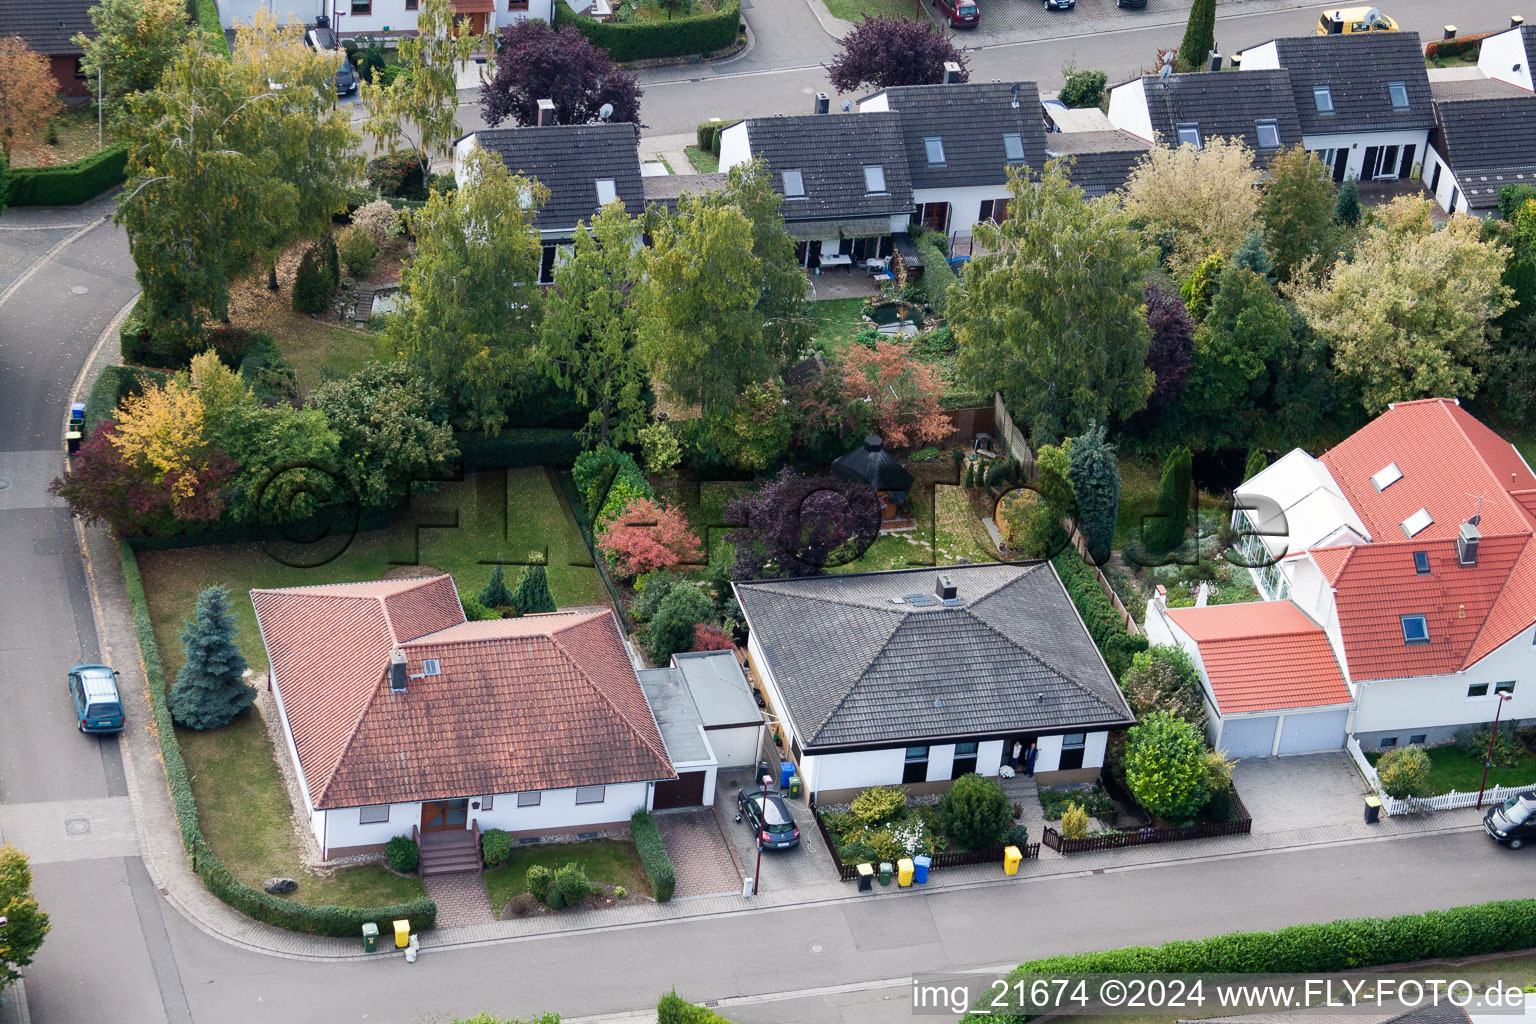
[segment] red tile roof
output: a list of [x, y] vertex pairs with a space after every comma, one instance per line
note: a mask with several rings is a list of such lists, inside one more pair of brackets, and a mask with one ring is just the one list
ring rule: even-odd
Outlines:
[[1167, 615], [1196, 642], [1220, 712], [1227, 714], [1346, 704], [1352, 699], [1323, 629], [1287, 600], [1168, 610]]
[[[606, 609], [466, 623], [450, 576], [427, 579], [252, 592], [275, 680], [314, 806], [328, 808], [666, 779], [676, 777], [611, 613]], [[392, 693], [387, 670], [391, 650], [405, 649], [409, 678], [405, 694]], [[423, 675], [427, 657], [440, 661], [439, 675]]]
[[[1377, 543], [1405, 539], [1400, 523], [1422, 507], [1428, 510], [1435, 521], [1412, 539], [1422, 541], [1453, 539], [1461, 523], [1478, 510], [1478, 496], [1482, 496], [1482, 532], [1486, 535], [1517, 532], [1531, 533], [1536, 518], [1508, 492], [1536, 489], [1536, 478], [1509, 444], [1451, 400], [1433, 399], [1398, 403], [1321, 457]], [[1393, 462], [1402, 470], [1402, 478], [1378, 493], [1370, 477]]]

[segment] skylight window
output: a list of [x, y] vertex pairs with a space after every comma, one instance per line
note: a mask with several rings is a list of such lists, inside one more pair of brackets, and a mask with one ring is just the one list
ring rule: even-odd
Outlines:
[[1256, 124], [1259, 149], [1274, 149], [1280, 147], [1280, 138], [1277, 121], [1273, 120], [1260, 120]]
[[928, 166], [943, 166], [946, 162], [944, 148], [941, 136], [924, 137], [925, 152]]
[[863, 168], [866, 185], [866, 192], [872, 194], [886, 192], [886, 184], [883, 165], [868, 165]]
[[427, 676], [435, 676], [441, 673], [440, 659], [430, 658], [423, 661], [423, 674]]
[[614, 179], [597, 179], [595, 184], [599, 206], [613, 202], [617, 197]]
[[1431, 570], [1427, 551], [1414, 551], [1413, 556], [1416, 574], [1422, 575], [1429, 574]]
[[1334, 113], [1334, 106], [1331, 94], [1331, 87], [1326, 85], [1318, 85], [1313, 88], [1316, 110], [1321, 113]]
[[1371, 476], [1371, 481], [1377, 492], [1385, 491], [1389, 486], [1401, 479], [1403, 475], [1396, 463], [1391, 462]]
[[1405, 110], [1409, 108], [1409, 98], [1405, 82], [1388, 82], [1389, 95], [1394, 110]]
[[1416, 644], [1427, 643], [1429, 639], [1426, 616], [1422, 614], [1402, 615], [1400, 621], [1405, 644]]
[[1024, 160], [1024, 148], [1022, 142], [1022, 137], [1020, 133], [1003, 133], [1003, 139], [1006, 160], [1010, 162], [1016, 162]]
[[1201, 145], [1198, 123], [1184, 123], [1177, 126], [1178, 141], [1180, 145], [1190, 145], [1198, 149]]
[[783, 186], [784, 195], [788, 198], [803, 198], [805, 194], [802, 172], [798, 169], [790, 169], [782, 172]]
[[1426, 508], [1422, 508], [1401, 522], [1401, 527], [1406, 535], [1411, 538], [1415, 536], [1433, 523], [1433, 519]]

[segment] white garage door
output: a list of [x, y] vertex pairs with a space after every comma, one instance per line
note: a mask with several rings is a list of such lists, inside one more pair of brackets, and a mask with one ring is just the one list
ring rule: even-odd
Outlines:
[[1278, 716], [1265, 716], [1252, 718], [1229, 718], [1224, 721], [1218, 746], [1232, 758], [1271, 756]]
[[1283, 754], [1339, 749], [1344, 746], [1348, 709], [1331, 711], [1286, 715], [1282, 725], [1278, 753]]
[[708, 739], [720, 769], [753, 766], [761, 756], [759, 746], [762, 731], [761, 726], [755, 724], [747, 727], [716, 728], [707, 730]]

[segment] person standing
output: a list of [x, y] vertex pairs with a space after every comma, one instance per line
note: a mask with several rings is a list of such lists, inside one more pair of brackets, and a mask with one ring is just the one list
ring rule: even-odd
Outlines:
[[1008, 763], [1010, 767], [1016, 770], [1019, 768], [1023, 747], [1021, 741], [1016, 739], [1012, 745], [1010, 758]]
[[1024, 754], [1025, 776], [1033, 778], [1038, 751], [1035, 743], [1032, 740]]

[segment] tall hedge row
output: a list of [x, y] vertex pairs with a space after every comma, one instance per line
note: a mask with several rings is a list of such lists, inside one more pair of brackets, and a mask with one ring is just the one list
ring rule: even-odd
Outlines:
[[6, 198], [8, 206], [73, 206], [87, 201], [124, 182], [127, 157], [127, 143], [119, 142], [73, 162], [42, 167], [10, 168], [6, 178]]
[[562, 428], [530, 427], [507, 429], [494, 437], [467, 434], [458, 436], [462, 467], [465, 473], [487, 469], [516, 468], [541, 465], [564, 468], [572, 465], [582, 449], [574, 431]]
[[221, 25], [216, 0], [188, 0], [188, 16], [195, 24], [212, 38], [215, 50], [229, 56], [231, 53], [226, 36]]
[[1072, 600], [1113, 675], [1118, 679], [1128, 670], [1135, 654], [1148, 648], [1145, 636], [1133, 636], [1128, 632], [1120, 615], [1100, 588], [1094, 568], [1086, 563], [1075, 548], [1069, 546], [1052, 560], [1068, 594]]
[[951, 286], [958, 283], [958, 278], [942, 250], [925, 238], [916, 243], [915, 248], [923, 264], [923, 275], [924, 287], [929, 305], [937, 316], [944, 316], [948, 292]]
[[193, 868], [215, 896], [248, 916], [289, 930], [341, 937], [359, 937], [363, 923], [376, 922], [383, 933], [392, 930], [392, 920], [409, 919], [415, 931], [430, 929], [435, 923], [437, 908], [434, 901], [425, 897], [392, 906], [362, 908], [303, 904], [240, 882], [223, 864], [202, 835], [191, 784], [166, 700], [166, 679], [134, 552], [128, 541], [118, 541], [127, 592], [134, 610], [135, 628], [142, 658], [161, 754], [180, 830]]
[[675, 871], [653, 816], [643, 808], [636, 811], [631, 818], [632, 835], [644, 870], [650, 882], [655, 900], [659, 903], [668, 902], [675, 892]]
[[[1396, 917], [1347, 919], [1320, 924], [1292, 926], [1271, 932], [1234, 933], [1202, 939], [1038, 959], [1021, 964], [1013, 975], [1121, 974], [1332, 973], [1424, 960], [1455, 959], [1536, 947], [1536, 898], [1488, 903]], [[1022, 1024], [1028, 1017], [971, 1014], [963, 1024]]]
[[571, 13], [565, 4], [555, 4], [557, 28], [570, 24], [596, 46], [606, 51], [615, 62], [710, 54], [731, 46], [738, 35], [740, 23], [740, 0], [722, 0], [721, 9], [713, 13], [680, 17], [667, 20], [627, 23], [601, 22]]

